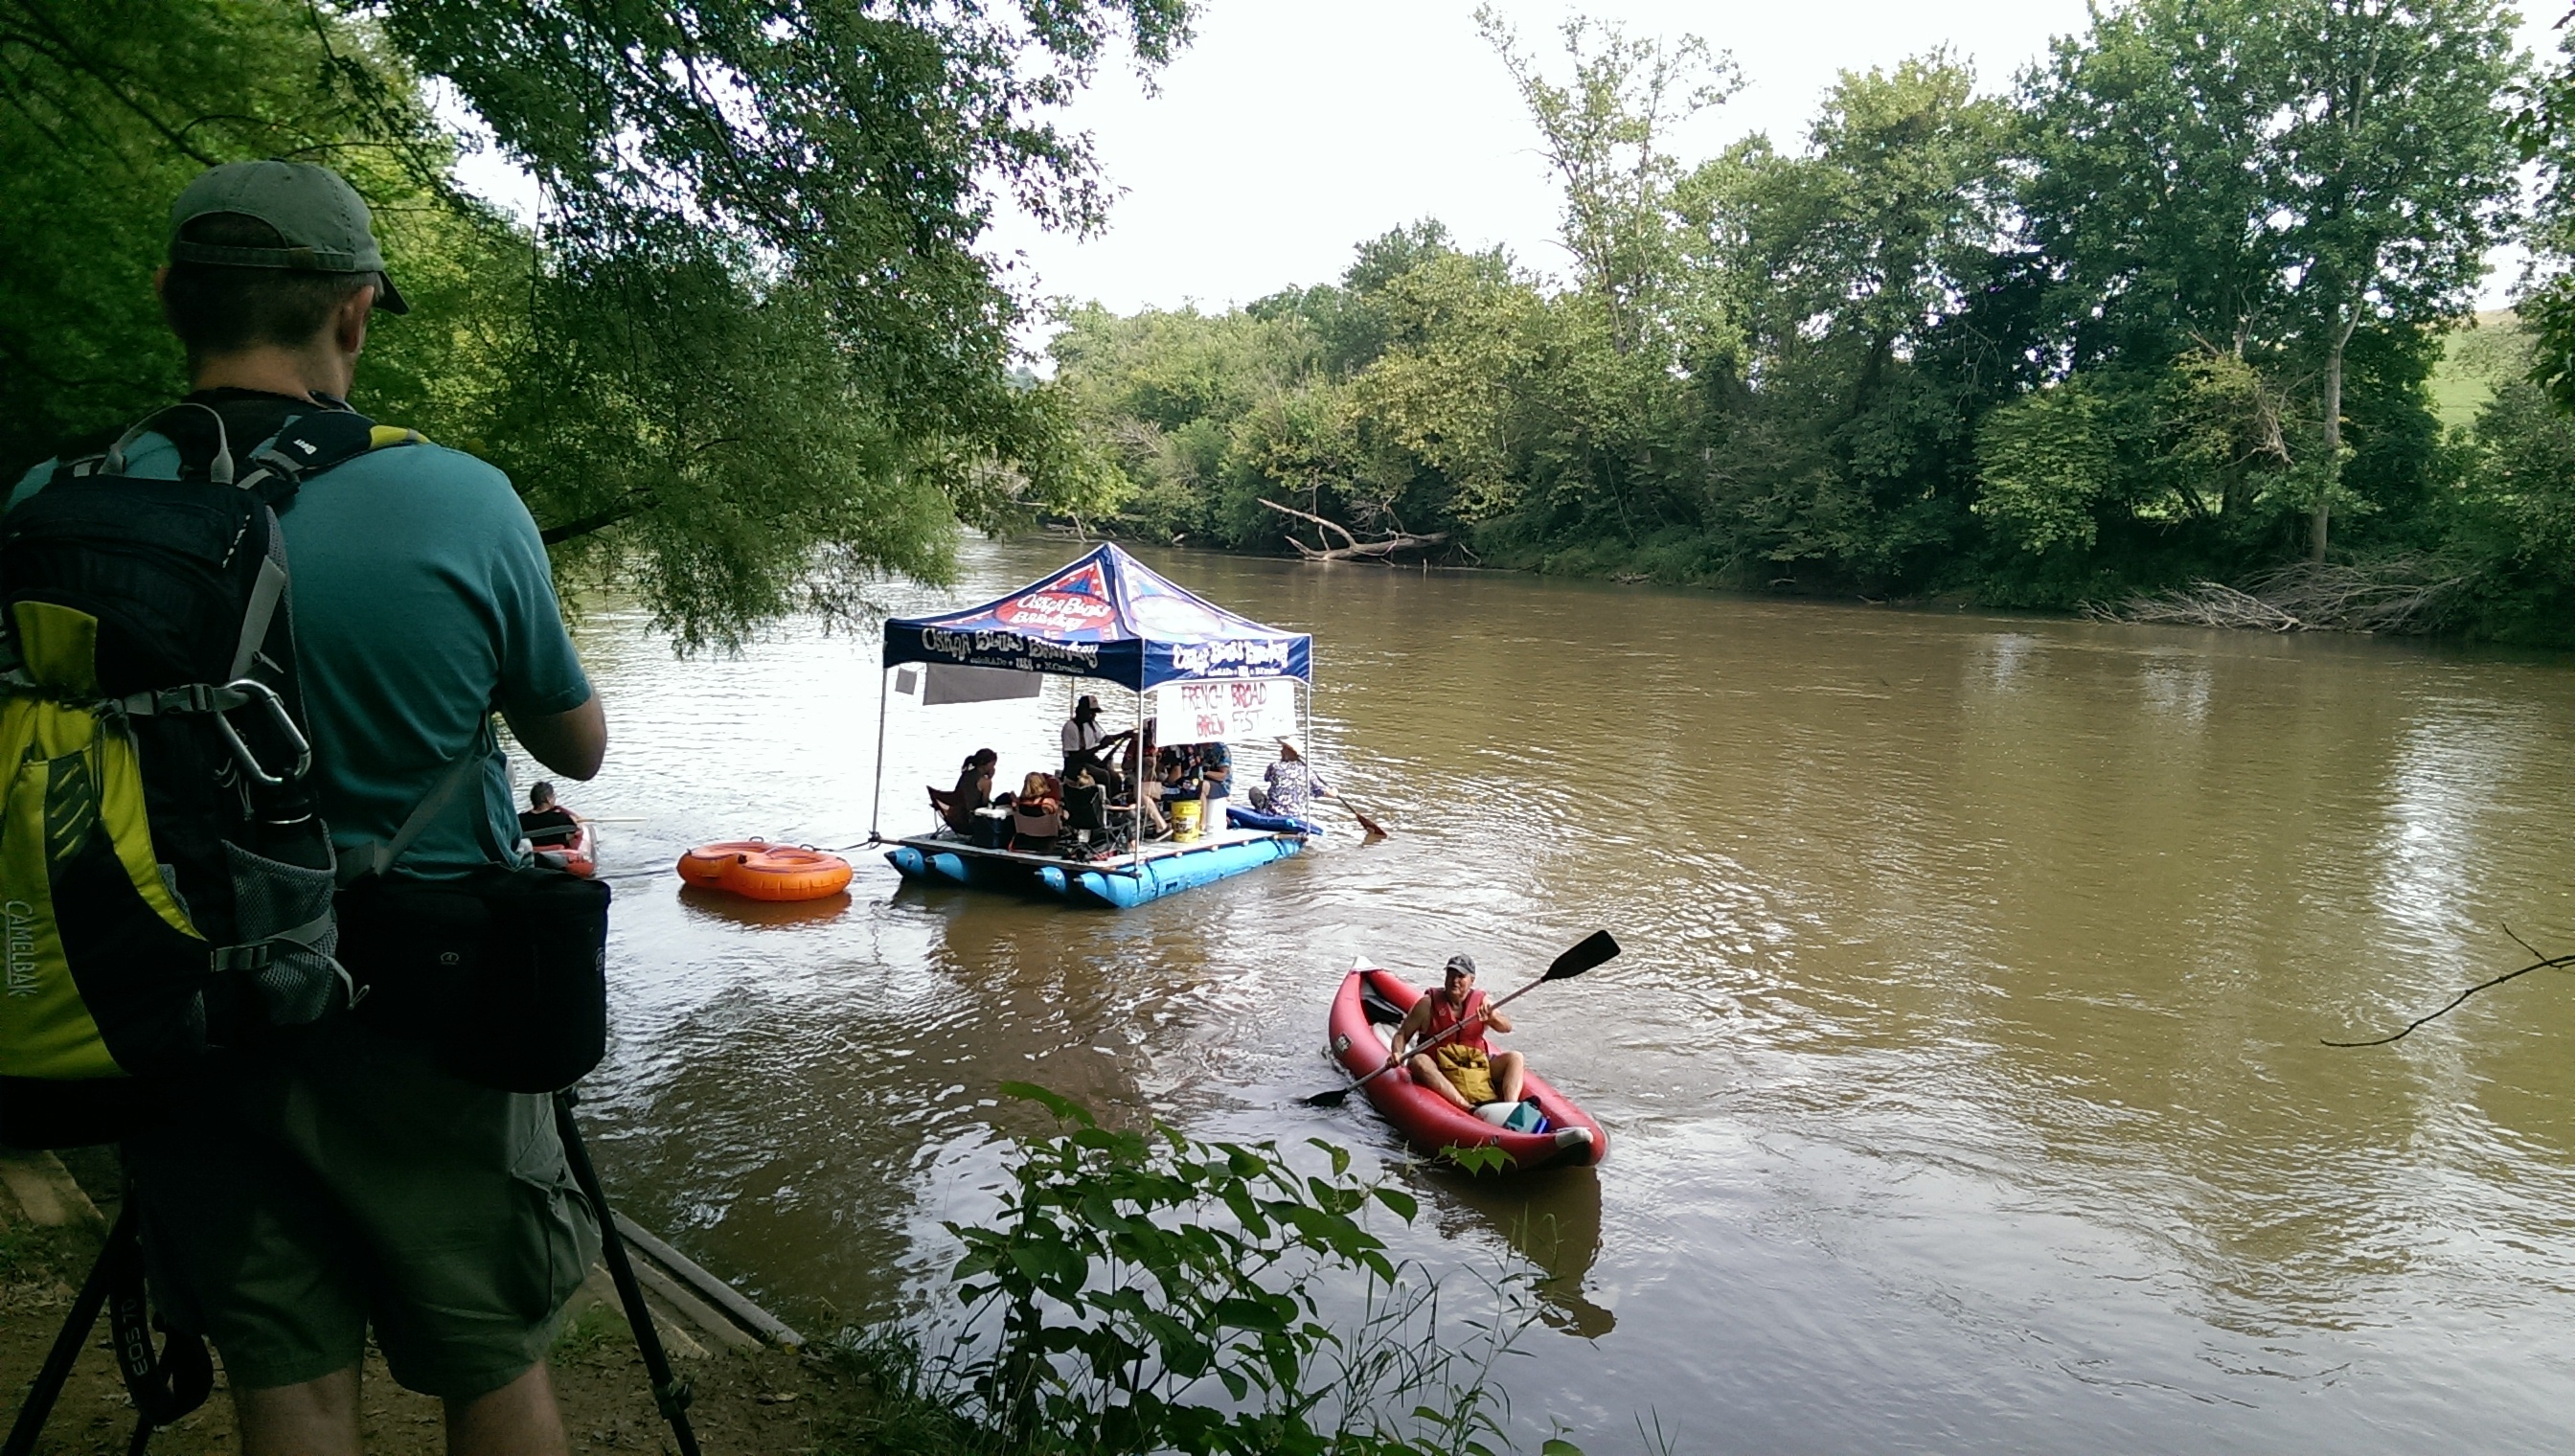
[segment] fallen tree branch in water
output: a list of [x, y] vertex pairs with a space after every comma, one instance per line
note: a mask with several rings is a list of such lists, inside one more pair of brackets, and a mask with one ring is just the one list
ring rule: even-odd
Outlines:
[[2393, 1043], [2422, 1026], [2448, 1013], [2474, 995], [2536, 970], [2575, 967], [2575, 954], [2544, 956], [2506, 926], [2504, 932], [2537, 958], [2532, 963], [2464, 989], [2440, 1008], [2409, 1023], [2398, 1031], [2383, 1037], [2354, 1041], [2323, 1040], [2324, 1045], [2341, 1048], [2369, 1047]]
[[2466, 573], [2445, 573], [2435, 564], [2409, 558], [2364, 567], [2336, 564], [2296, 563], [2250, 579], [2240, 587], [2206, 580], [2160, 593], [2135, 595], [2117, 604], [2086, 604], [2082, 611], [2092, 619], [2128, 623], [2182, 625], [2279, 633], [2317, 631], [2407, 635], [2435, 630], [2454, 595], [2469, 581]]
[[1327, 530], [1345, 543], [1343, 547], [1320, 549], [1309, 547], [1291, 535], [1285, 538], [1306, 561], [1373, 560], [1382, 562], [1395, 552], [1441, 545], [1447, 542], [1449, 533], [1439, 532], [1419, 535], [1403, 532], [1393, 533], [1382, 539], [1360, 542], [1343, 526], [1320, 516], [1290, 508], [1265, 498], [1257, 498], [1263, 507], [1314, 524], [1318, 529], [1318, 540], [1324, 539], [1320, 533]]

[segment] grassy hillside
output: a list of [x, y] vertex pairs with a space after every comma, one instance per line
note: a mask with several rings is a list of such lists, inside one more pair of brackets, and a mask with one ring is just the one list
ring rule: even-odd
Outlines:
[[2512, 310], [2480, 311], [2471, 323], [2445, 336], [2443, 355], [2428, 382], [2436, 413], [2444, 428], [2465, 428], [2473, 424], [2477, 412], [2491, 396], [2496, 381], [2527, 367], [2525, 338]]

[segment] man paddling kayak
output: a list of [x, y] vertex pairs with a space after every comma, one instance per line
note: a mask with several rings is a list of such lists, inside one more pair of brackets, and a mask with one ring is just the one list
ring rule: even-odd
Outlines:
[[1405, 1049], [1427, 1040], [1436, 1043], [1409, 1053], [1408, 1064], [1412, 1079], [1466, 1111], [1493, 1101], [1516, 1102], [1521, 1092], [1524, 1062], [1518, 1051], [1491, 1052], [1484, 1041], [1486, 1030], [1508, 1033], [1513, 1026], [1474, 985], [1476, 968], [1471, 956], [1460, 952], [1446, 961], [1442, 987], [1420, 997], [1397, 1026], [1385, 1064], [1389, 1069], [1406, 1060]]

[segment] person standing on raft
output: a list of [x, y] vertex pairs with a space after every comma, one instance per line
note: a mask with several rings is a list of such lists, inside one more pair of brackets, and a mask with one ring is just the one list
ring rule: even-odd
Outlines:
[[1516, 1102], [1520, 1096], [1525, 1062], [1518, 1051], [1491, 1052], [1484, 1039], [1487, 1030], [1508, 1034], [1513, 1025], [1474, 985], [1476, 969], [1472, 956], [1460, 952], [1446, 961], [1442, 987], [1420, 997], [1397, 1026], [1385, 1064], [1389, 1069], [1407, 1060], [1404, 1049], [1437, 1037], [1435, 1044], [1409, 1053], [1408, 1062], [1411, 1078], [1466, 1111], [1494, 1101]]
[[1062, 779], [1068, 783], [1079, 768], [1090, 767], [1099, 781], [1108, 787], [1113, 797], [1123, 797], [1124, 785], [1121, 776], [1108, 762], [1107, 749], [1132, 735], [1132, 730], [1114, 734], [1106, 733], [1098, 724], [1101, 707], [1096, 697], [1084, 694], [1078, 700], [1072, 715], [1060, 730], [1063, 755]]

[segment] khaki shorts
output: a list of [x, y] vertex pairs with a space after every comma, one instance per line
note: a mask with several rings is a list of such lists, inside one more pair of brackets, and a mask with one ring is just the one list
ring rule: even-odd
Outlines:
[[480, 1089], [440, 1071], [421, 1050], [343, 1018], [308, 1033], [289, 1054], [212, 1085], [182, 1119], [125, 1145], [155, 1302], [172, 1325], [209, 1338], [236, 1388], [263, 1389], [303, 1383], [359, 1363], [370, 1324], [397, 1382], [435, 1398], [469, 1399], [510, 1383], [544, 1356], [557, 1331], [563, 1307], [598, 1251], [597, 1229], [571, 1178], [548, 1097]]
[[1497, 1094], [1490, 1076], [1489, 1058], [1483, 1049], [1450, 1042], [1431, 1049], [1434, 1060], [1453, 1088], [1472, 1106], [1495, 1100]]

